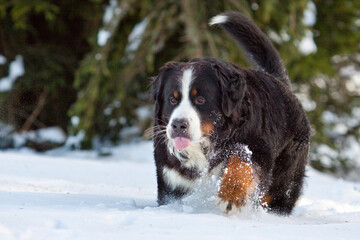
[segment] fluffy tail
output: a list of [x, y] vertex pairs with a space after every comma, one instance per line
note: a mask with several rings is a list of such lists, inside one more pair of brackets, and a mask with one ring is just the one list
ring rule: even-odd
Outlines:
[[233, 37], [246, 52], [248, 54], [249, 58], [257, 68], [270, 74], [280, 79], [289, 86], [291, 85], [286, 69], [278, 52], [267, 37], [252, 21], [240, 13], [234, 12], [226, 12], [212, 18], [209, 23], [211, 25], [220, 25], [229, 35]]

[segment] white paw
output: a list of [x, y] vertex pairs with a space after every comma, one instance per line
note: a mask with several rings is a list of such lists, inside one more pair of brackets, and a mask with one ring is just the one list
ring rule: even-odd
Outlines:
[[221, 199], [218, 199], [217, 204], [220, 210], [225, 213], [229, 215], [233, 215], [237, 214], [241, 212], [241, 209], [242, 205], [236, 204], [230, 200], [229, 201], [225, 201]]

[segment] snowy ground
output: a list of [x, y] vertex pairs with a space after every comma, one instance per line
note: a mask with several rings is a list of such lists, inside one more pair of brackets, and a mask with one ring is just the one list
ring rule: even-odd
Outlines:
[[111, 157], [97, 158], [94, 153], [56, 151], [43, 155], [35, 154], [26, 150], [17, 151], [0, 152], [0, 240], [22, 239], [46, 240], [55, 239], [117, 239], [121, 240], [140, 239], [260, 239], [360, 239], [360, 183], [351, 183], [329, 177], [309, 169], [305, 193], [291, 217], [280, 217], [267, 214], [262, 211], [256, 213], [246, 210], [237, 216], [226, 216], [219, 211], [211, 201], [204, 204], [193, 199], [181, 204], [157, 207], [156, 194], [155, 168], [153, 162], [151, 142], [124, 145], [115, 149]]

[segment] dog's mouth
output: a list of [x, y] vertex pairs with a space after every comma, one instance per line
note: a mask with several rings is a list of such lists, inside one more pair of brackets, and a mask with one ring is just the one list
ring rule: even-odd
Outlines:
[[202, 158], [207, 155], [211, 153], [212, 148], [211, 143], [209, 138], [205, 137], [203, 137], [197, 140], [189, 137], [187, 136], [176, 136], [176, 137], [168, 139], [168, 147], [169, 153], [173, 155], [178, 158], [178, 160], [182, 163], [186, 163], [189, 159], [193, 158], [197, 159]]
[[188, 148], [193, 141], [193, 139], [187, 129], [182, 131], [174, 131], [173, 129], [169, 131], [168, 138], [171, 139], [171, 142], [174, 148], [178, 150], [182, 150]]
[[185, 149], [190, 146], [191, 140], [189, 138], [183, 137], [175, 137], [173, 140], [173, 144], [175, 148], [180, 150]]

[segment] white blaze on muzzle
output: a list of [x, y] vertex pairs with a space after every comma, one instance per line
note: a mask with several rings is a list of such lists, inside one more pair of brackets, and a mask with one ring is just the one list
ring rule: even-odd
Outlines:
[[181, 95], [182, 95], [180, 104], [176, 107], [171, 115], [169, 122], [167, 126], [167, 136], [169, 141], [173, 143], [172, 134], [173, 128], [172, 130], [173, 121], [181, 119], [187, 121], [188, 125], [188, 135], [190, 138], [191, 142], [200, 140], [202, 136], [201, 131], [201, 123], [200, 118], [197, 112], [192, 104], [190, 97], [191, 85], [193, 77], [192, 69], [187, 69], [183, 72], [183, 76], [180, 80], [181, 91]]

